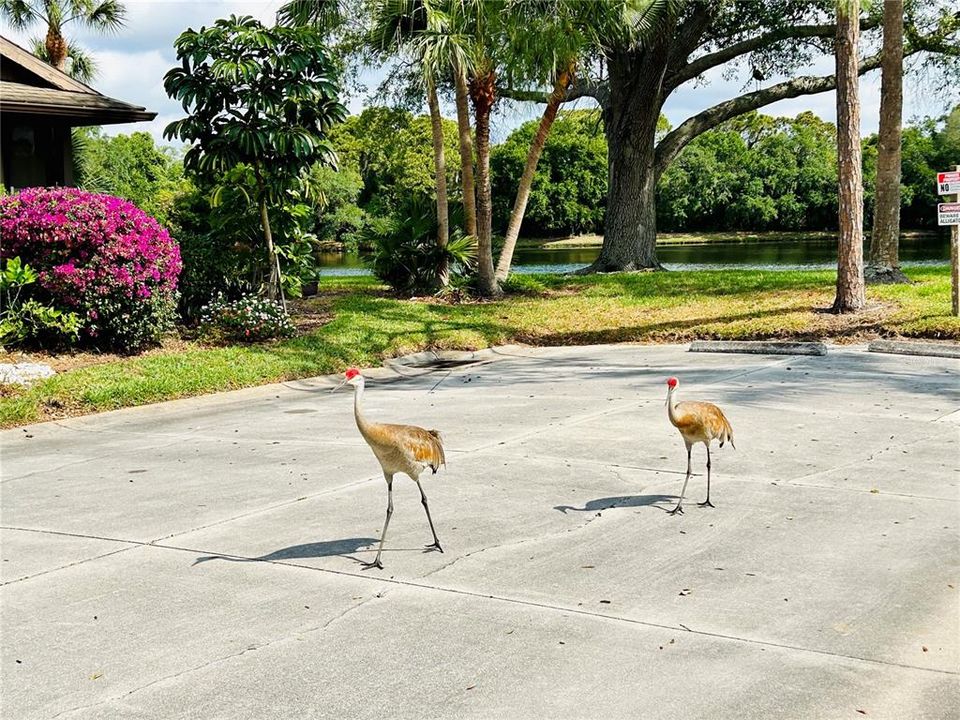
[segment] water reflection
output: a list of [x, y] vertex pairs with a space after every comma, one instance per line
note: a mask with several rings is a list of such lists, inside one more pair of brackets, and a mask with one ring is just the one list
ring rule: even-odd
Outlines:
[[[836, 264], [836, 239], [813, 238], [808, 240], [749, 242], [717, 242], [700, 244], [666, 245], [658, 247], [658, 254], [662, 263], [669, 269], [715, 269], [730, 268], [779, 270], [796, 269], [834, 268]], [[598, 256], [599, 248], [584, 248], [568, 247], [546, 248], [528, 245], [519, 245], [516, 250], [513, 271], [519, 273], [567, 272], [589, 264]], [[900, 245], [900, 258], [904, 265], [923, 264], [942, 264], [949, 261], [949, 239], [945, 234], [922, 237], [902, 237]], [[320, 253], [320, 260], [326, 275], [356, 275], [369, 273], [361, 256], [354, 253]]]

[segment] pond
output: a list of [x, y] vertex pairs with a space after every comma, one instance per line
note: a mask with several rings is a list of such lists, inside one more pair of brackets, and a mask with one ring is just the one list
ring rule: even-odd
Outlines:
[[[754, 240], [739, 242], [715, 241], [701, 243], [667, 244], [658, 246], [658, 255], [665, 268], [676, 270], [722, 269], [726, 268], [780, 270], [831, 268], [836, 266], [836, 239], [813, 237], [808, 239], [770, 240]], [[563, 273], [588, 265], [597, 257], [600, 247], [584, 247], [566, 246], [545, 248], [535, 240], [518, 244], [512, 271], [518, 273]], [[903, 266], [949, 263], [949, 237], [944, 233], [935, 235], [909, 235], [900, 239], [900, 256]], [[321, 253], [320, 258], [324, 275], [356, 275], [369, 273], [360, 255], [353, 253]]]

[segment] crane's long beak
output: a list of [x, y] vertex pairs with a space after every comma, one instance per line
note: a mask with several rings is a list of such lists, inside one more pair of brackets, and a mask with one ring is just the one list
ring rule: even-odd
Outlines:
[[347, 383], [347, 379], [345, 377], [338, 385], [332, 389], [331, 389], [330, 393], [331, 393], [335, 392], [341, 388]]

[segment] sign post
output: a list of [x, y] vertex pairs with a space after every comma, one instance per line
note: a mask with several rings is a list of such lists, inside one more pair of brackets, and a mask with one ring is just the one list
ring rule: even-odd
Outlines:
[[952, 314], [960, 317], [960, 165], [957, 165], [954, 172], [937, 173], [938, 194], [954, 194], [953, 202], [942, 203], [938, 204], [938, 225], [944, 226], [951, 225], [951, 256]]

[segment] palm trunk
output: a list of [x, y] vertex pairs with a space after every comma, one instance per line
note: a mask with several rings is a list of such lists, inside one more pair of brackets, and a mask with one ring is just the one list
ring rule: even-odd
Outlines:
[[495, 297], [502, 294], [495, 277], [492, 255], [492, 196], [490, 172], [490, 116], [495, 96], [495, 73], [491, 71], [472, 80], [470, 90], [475, 112], [477, 162], [477, 226], [478, 276], [479, 292], [484, 297]]
[[474, 178], [474, 154], [468, 103], [469, 98], [466, 77], [458, 63], [454, 68], [455, 91], [459, 140], [459, 146], [461, 166], [461, 176], [466, 234], [473, 237], [477, 237], [477, 223], [476, 194]]
[[514, 206], [509, 220], [503, 247], [499, 259], [496, 271], [496, 280], [501, 282], [506, 279], [509, 273], [516, 244], [530, 193], [535, 172], [552, 125], [556, 118], [560, 106], [564, 99], [571, 77], [569, 70], [564, 70], [560, 75], [550, 96], [527, 156], [525, 166], [518, 188]]
[[66, 72], [66, 62], [68, 55], [68, 50], [66, 41], [59, 29], [49, 25], [45, 40], [45, 46], [49, 59], [49, 63], [62, 72]]
[[[438, 99], [434, 80], [430, 77], [427, 81], [427, 97], [430, 115], [434, 156], [437, 208], [438, 234], [437, 243], [440, 248], [446, 248], [449, 241], [449, 219], [445, 161], [443, 129]], [[445, 256], [437, 270], [437, 279], [440, 287], [446, 287], [449, 282], [449, 264]]]
[[836, 54], [839, 189], [839, 225], [837, 291], [832, 311], [839, 313], [860, 311], [865, 306], [865, 291], [863, 271], [863, 198], [860, 137], [860, 111], [858, 78], [859, 0], [837, 0], [837, 17]]
[[910, 282], [899, 268], [901, 154], [903, 32], [903, 0], [885, 0], [883, 7], [883, 37], [881, 98], [874, 214], [868, 267], [865, 272], [868, 282], [887, 283]]

